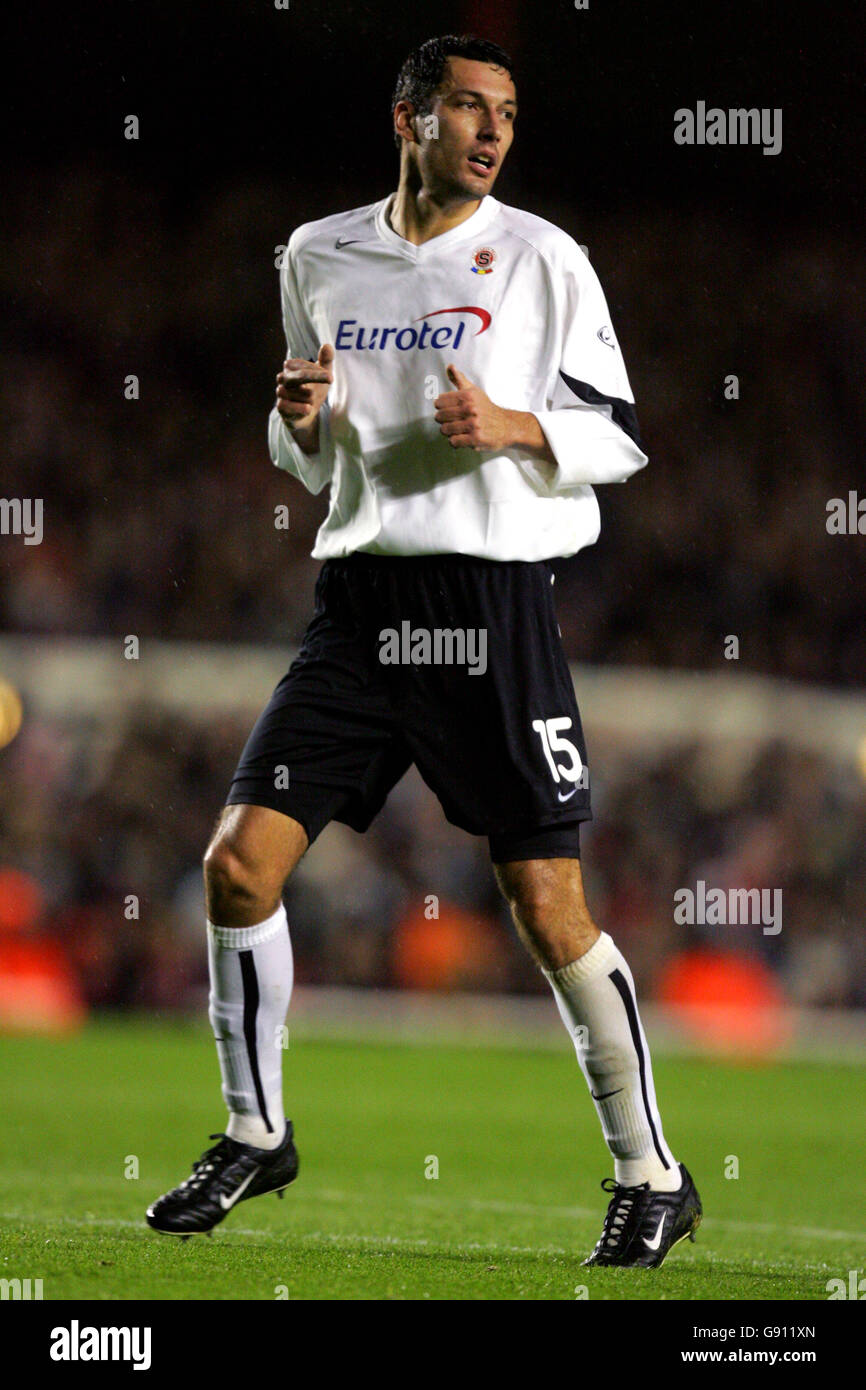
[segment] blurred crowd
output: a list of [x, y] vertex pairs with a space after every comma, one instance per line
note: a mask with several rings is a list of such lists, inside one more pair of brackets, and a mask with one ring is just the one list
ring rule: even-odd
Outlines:
[[[866, 785], [858, 772], [777, 744], [735, 749], [700, 742], [654, 753], [607, 738], [592, 742], [594, 822], [582, 829], [582, 856], [588, 898], [597, 921], [622, 945], [643, 993], [656, 994], [666, 965], [677, 953], [704, 947], [764, 963], [793, 1004], [866, 1006]], [[232, 716], [202, 728], [143, 707], [113, 730], [31, 718], [4, 754], [0, 801], [0, 952], [11, 931], [24, 931], [62, 947], [88, 1004], [99, 1007], [167, 1009], [200, 1005], [207, 981], [200, 859], [248, 724]], [[547, 988], [517, 940], [491, 874], [485, 841], [448, 826], [435, 799], [414, 771], [400, 783], [366, 836], [332, 822], [302, 861], [285, 893], [300, 983], [531, 992]], [[766, 934], [760, 922], [711, 926], [677, 921], [675, 894], [702, 880], [710, 887], [781, 890], [781, 930]]]
[[[311, 614], [316, 565], [308, 556], [326, 505], [269, 465], [264, 428], [284, 350], [274, 255], [298, 222], [383, 196], [388, 188], [305, 190], [303, 203], [271, 183], [240, 184], [182, 205], [154, 186], [83, 168], [11, 182], [5, 193], [11, 234], [0, 274], [6, 333], [0, 356], [5, 444], [1, 495], [44, 499], [44, 542], [0, 537], [0, 631], [297, 645]], [[602, 280], [628, 364], [650, 466], [623, 487], [598, 490], [604, 524], [599, 545], [559, 565], [558, 606], [568, 657], [583, 662], [721, 669], [727, 636], [738, 636], [740, 669], [850, 687], [866, 680], [866, 538], [827, 534], [827, 501], [857, 487], [866, 405], [859, 378], [866, 349], [864, 247], [830, 226], [769, 237], [734, 208], [687, 218], [649, 207], [582, 219], [573, 206], [533, 206], [585, 244]], [[642, 989], [653, 989], [670, 954], [695, 942], [741, 949], [769, 963], [794, 1002], [865, 1006], [866, 791], [855, 770], [771, 744], [732, 767], [701, 744], [651, 756], [617, 744], [595, 746], [594, 823], [584, 831], [586, 881], [594, 914], [625, 948]], [[199, 998], [206, 984], [200, 858], [251, 719], [183, 723], [146, 708], [108, 730], [73, 718], [64, 724], [32, 718], [0, 760], [0, 929], [50, 938], [65, 952], [89, 1005], [170, 1008]], [[409, 774], [365, 838], [331, 825], [290, 884], [287, 897], [300, 981], [535, 991], [544, 984], [517, 943], [490, 874], [485, 844], [450, 828], [416, 774]], [[783, 931], [677, 925], [672, 895], [700, 878], [718, 886], [782, 888]], [[289, 504], [289, 531], [274, 527], [274, 508]]]
[[[8, 537], [0, 543], [0, 629], [295, 643], [308, 622], [316, 567], [308, 555], [326, 504], [270, 466], [264, 434], [276, 372], [284, 354], [274, 257], [294, 226], [312, 217], [383, 196], [388, 188], [305, 189], [301, 200], [276, 184], [236, 185], [183, 204], [145, 181], [76, 168], [50, 177], [37, 173], [6, 188], [11, 243], [0, 269], [6, 336], [0, 359], [5, 439], [2, 495], [44, 498], [46, 539], [36, 547]], [[742, 667], [811, 681], [856, 684], [866, 679], [866, 634], [859, 610], [866, 572], [864, 537], [827, 534], [827, 502], [857, 488], [866, 409], [860, 378], [866, 347], [866, 255], [861, 242], [839, 231], [753, 226], [737, 208], [683, 215], [651, 208], [582, 217], [575, 207], [553, 203], [535, 207], [582, 242], [601, 277], [628, 363], [650, 466], [624, 486], [599, 489], [604, 528], [599, 544], [560, 566], [563, 632], [570, 657], [586, 661], [710, 668], [722, 663], [725, 636], [738, 636]], [[274, 507], [290, 504], [289, 532], [274, 527]]]

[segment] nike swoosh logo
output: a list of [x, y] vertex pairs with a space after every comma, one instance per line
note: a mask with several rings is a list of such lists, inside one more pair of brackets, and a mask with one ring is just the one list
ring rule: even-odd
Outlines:
[[609, 1092], [598, 1095], [591, 1092], [592, 1098], [597, 1101], [603, 1100], [621, 1092], [623, 1088], [618, 1088]]
[[345, 246], [352, 244], [362, 244], [362, 239], [348, 239], [338, 238], [335, 243], [335, 248], [340, 249]]
[[652, 1251], [655, 1251], [659, 1249], [666, 1218], [666, 1213], [661, 1218], [657, 1230], [653, 1239], [643, 1238], [645, 1246]]
[[564, 795], [560, 792], [558, 792], [558, 800], [561, 802], [567, 801], [569, 799], [576, 793], [577, 787], [575, 787], [568, 794]]
[[222, 1193], [219, 1194], [219, 1200], [221, 1208], [225, 1211], [229, 1211], [239, 1199], [258, 1172], [258, 1167], [247, 1176], [241, 1184], [236, 1188], [234, 1192], [227, 1197]]

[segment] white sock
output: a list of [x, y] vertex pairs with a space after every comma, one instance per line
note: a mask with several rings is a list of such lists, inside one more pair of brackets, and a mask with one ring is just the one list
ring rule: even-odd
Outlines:
[[226, 1133], [233, 1139], [265, 1149], [277, 1148], [285, 1133], [282, 1087], [283, 1027], [293, 987], [293, 958], [285, 909], [282, 902], [276, 912], [263, 922], [246, 928], [224, 928], [207, 921], [210, 983], [209, 1015], [215, 1036], [222, 1077], [222, 1094], [230, 1112]]
[[632, 976], [627, 964], [610, 936], [604, 932], [586, 954], [559, 970], [543, 972], [551, 984], [559, 1011], [575, 1045], [578, 1060], [594, 1100], [606, 1142], [614, 1159], [616, 1181], [630, 1187], [648, 1181], [654, 1190], [675, 1190], [682, 1184], [678, 1165], [665, 1142], [656, 1102], [649, 1052], [639, 1017]]

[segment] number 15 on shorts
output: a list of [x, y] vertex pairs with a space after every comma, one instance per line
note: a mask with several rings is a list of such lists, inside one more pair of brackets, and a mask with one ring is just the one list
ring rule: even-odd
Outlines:
[[[588, 769], [583, 765], [577, 749], [573, 743], [564, 736], [564, 731], [572, 729], [572, 721], [570, 717], [563, 716], [545, 719], [537, 719], [532, 722], [532, 728], [540, 737], [543, 751], [555, 783], [560, 783], [564, 780], [571, 788], [566, 795], [559, 793], [559, 800], [569, 799], [573, 791], [580, 787], [584, 788], [588, 786]], [[564, 754], [568, 760], [566, 764], [555, 759], [554, 754]]]

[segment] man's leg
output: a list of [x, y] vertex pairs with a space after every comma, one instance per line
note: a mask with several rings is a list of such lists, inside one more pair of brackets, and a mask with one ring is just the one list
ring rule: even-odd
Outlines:
[[291, 1125], [284, 1117], [281, 1070], [283, 1026], [293, 985], [293, 966], [287, 919], [281, 899], [283, 885], [307, 847], [307, 834], [297, 821], [274, 810], [240, 802], [225, 807], [205, 856], [211, 1023], [215, 1034], [229, 1119], [226, 1134], [194, 1164], [189, 1178], [148, 1206], [146, 1220], [153, 1229], [184, 1238], [211, 1231], [239, 1201], [272, 1193], [280, 1195], [297, 1177], [299, 1163]]
[[307, 848], [307, 836], [301, 824], [276, 810], [252, 805], [232, 805], [225, 807], [204, 858], [210, 986], [210, 1019], [215, 1035], [229, 1119], [226, 1132], [231, 1139], [266, 1150], [278, 1148], [285, 1134], [282, 1086], [282, 1032], [293, 986], [293, 962], [287, 918], [281, 899], [284, 884]]
[[410, 763], [378, 659], [378, 567], [373, 556], [326, 562], [317, 579], [315, 614], [297, 656], [257, 720], [241, 754], [219, 822], [205, 856], [211, 1018], [216, 1039], [229, 1118], [226, 1136], [194, 1164], [191, 1177], [148, 1207], [147, 1220], [157, 1230], [181, 1236], [211, 1230], [239, 1201], [284, 1190], [299, 1172], [292, 1124], [284, 1119], [281, 1077], [283, 1028], [293, 983], [292, 952], [281, 896], [285, 882], [308, 847], [326, 825], [336, 818], [363, 832]]
[[507, 862], [495, 865], [497, 880], [510, 906], [518, 933], [550, 982], [562, 1018], [571, 1035], [615, 1164], [615, 1181], [629, 1187], [647, 1182], [654, 1191], [672, 1191], [680, 1188], [681, 1172], [664, 1140], [655, 1097], [649, 1053], [638, 1014], [633, 981], [628, 965], [609, 935], [600, 933], [589, 914], [584, 895], [580, 863], [575, 857]]

